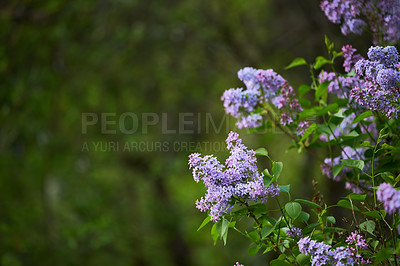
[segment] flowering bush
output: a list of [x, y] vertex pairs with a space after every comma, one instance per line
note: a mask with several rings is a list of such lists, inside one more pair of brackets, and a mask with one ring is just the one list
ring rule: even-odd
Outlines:
[[[326, 37], [325, 42], [328, 52], [328, 59], [319, 55], [313, 63], [308, 63], [302, 58], [296, 58], [286, 69], [308, 65], [311, 75], [309, 84], [300, 85], [298, 97], [288, 81], [271, 69], [265, 70], [248, 67], [239, 70], [238, 77], [244, 84], [245, 88], [229, 89], [221, 97], [226, 113], [237, 118], [237, 127], [250, 129], [255, 132], [266, 127], [277, 127], [290, 137], [300, 152], [309, 152], [316, 149], [328, 150], [328, 158], [319, 158], [318, 153], [312, 152], [321, 162], [321, 171], [328, 178], [343, 183], [349, 194], [331, 207], [317, 199], [293, 199], [285, 202], [282, 193], [290, 193], [290, 185], [281, 185], [278, 181], [284, 164], [270, 158], [266, 149], [261, 148], [254, 151], [247, 148], [235, 132], [229, 133], [226, 142], [230, 155], [223, 165], [212, 155], [201, 156], [197, 153], [190, 155], [189, 164], [196, 182], [202, 181], [207, 189], [206, 195], [195, 203], [197, 208], [209, 214], [200, 227], [204, 227], [210, 221], [214, 222], [211, 233], [215, 243], [220, 238], [226, 243], [229, 229], [233, 229], [252, 241], [248, 252], [252, 255], [274, 251], [281, 254], [270, 265], [360, 265], [369, 264], [398, 265], [400, 246], [400, 192], [396, 188], [400, 178], [400, 124], [398, 118], [400, 107], [400, 56], [394, 44], [400, 40], [400, 1], [348, 0], [323, 0], [320, 6], [330, 21], [341, 25], [343, 34], [359, 34], [368, 28], [373, 33], [374, 43], [365, 57], [350, 45], [345, 45], [340, 51], [336, 51], [332, 42]], [[329, 214], [334, 206], [350, 210], [353, 219], [348, 228], [338, 227], [335, 217]], [[258, 171], [256, 156], [264, 156], [270, 160], [272, 168]], [[251, 218], [254, 222], [252, 229], [243, 231], [237, 224], [245, 217]], [[343, 57], [343, 74], [335, 69], [335, 61]], [[267, 210], [266, 201], [272, 201], [279, 208]], [[313, 93], [314, 103], [304, 97]], [[322, 66], [329, 67], [330, 72], [321, 70]]]

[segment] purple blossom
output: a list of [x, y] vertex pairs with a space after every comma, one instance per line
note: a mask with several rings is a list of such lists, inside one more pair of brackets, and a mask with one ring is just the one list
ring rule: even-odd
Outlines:
[[279, 90], [283, 85], [286, 81], [283, 77], [275, 72], [271, 69], [267, 69], [269, 70], [259, 70], [258, 75], [258, 80], [262, 87], [266, 98], [270, 98], [278, 93]]
[[196, 182], [202, 180], [207, 190], [206, 195], [196, 202], [196, 207], [201, 211], [205, 211], [210, 210], [209, 214], [213, 222], [219, 221], [223, 215], [231, 211], [233, 207], [232, 202], [233, 197], [238, 197], [243, 199], [247, 202], [251, 201], [262, 202], [266, 202], [269, 197], [274, 197], [278, 195], [280, 190], [278, 186], [271, 185], [268, 187], [264, 187], [263, 177], [259, 173], [256, 164], [256, 158], [254, 150], [249, 150], [243, 144], [237, 133], [231, 132], [226, 140], [227, 148], [230, 152], [230, 155], [223, 166], [214, 156], [210, 155], [202, 157], [198, 153], [194, 153], [189, 156], [189, 168], [192, 169], [193, 177]]
[[396, 48], [392, 46], [384, 47], [377, 46], [369, 48], [368, 55], [369, 60], [360, 59], [355, 65], [356, 73], [360, 76], [364, 76], [364, 81], [355, 86], [350, 92], [351, 96], [357, 104], [371, 110], [380, 112], [384, 114], [390, 119], [397, 118], [399, 106], [398, 100], [400, 96], [398, 88], [400, 81], [400, 73], [397, 67], [399, 63], [399, 56]]
[[375, 44], [379, 41], [382, 36], [386, 41], [395, 42], [400, 39], [400, 2], [397, 0], [382, 0], [378, 1], [370, 0], [323, 0], [321, 3], [321, 8], [330, 21], [336, 24], [341, 24], [341, 30], [344, 35], [351, 33], [357, 34], [361, 34], [368, 25], [373, 34]]
[[233, 266], [245, 266], [241, 264], [238, 263], [240, 262], [235, 262], [237, 263]]
[[400, 213], [400, 192], [398, 191], [389, 184], [387, 183], [381, 183], [376, 193], [377, 197], [377, 199], [383, 203], [385, 211], [390, 214], [395, 213], [395, 212]]
[[364, 237], [354, 232], [351, 232], [350, 236], [347, 237], [346, 242], [349, 245], [354, 245], [359, 249], [367, 249], [368, 246]]
[[303, 136], [305, 132], [309, 127], [309, 123], [306, 121], [301, 121], [298, 126], [297, 129], [296, 135], [299, 136]]
[[334, 265], [354, 265], [354, 259], [350, 251], [344, 247], [338, 247], [333, 250], [331, 245], [325, 244], [322, 242], [318, 242], [315, 240], [311, 240], [309, 236], [299, 239], [298, 245], [300, 252], [311, 256], [311, 261], [312, 265], [316, 265], [316, 266], [329, 264]]
[[362, 59], [361, 55], [357, 54], [356, 53], [357, 50], [350, 45], [346, 45], [342, 47], [342, 51], [344, 59], [343, 68], [344, 66], [345, 70], [347, 73], [351, 71], [356, 63], [360, 60]]
[[291, 226], [286, 232], [287, 236], [288, 236], [293, 239], [296, 237], [302, 238], [303, 234], [302, 235], [302, 231], [301, 229], [294, 226]]
[[255, 69], [251, 67], [246, 67], [238, 71], [238, 77], [246, 86], [248, 90], [256, 90], [259, 88], [258, 77], [257, 79], [259, 70]]
[[364, 83], [364, 88], [357, 87], [351, 90], [351, 94], [353, 99], [359, 104], [369, 109], [374, 111], [378, 111], [386, 115], [390, 119], [397, 118], [399, 105], [398, 100], [400, 96], [399, 92], [395, 87], [388, 88], [384, 90], [378, 84], [368, 81]]
[[302, 111], [302, 107], [296, 98], [293, 89], [285, 79], [271, 69], [266, 70], [256, 69], [250, 67], [246, 67], [238, 71], [238, 78], [246, 84], [246, 89], [242, 88], [232, 89], [226, 90], [223, 94], [221, 98], [223, 102], [226, 114], [229, 114], [238, 119], [237, 125], [239, 129], [244, 128], [254, 128], [262, 125], [262, 116], [257, 112], [257, 108], [263, 107], [263, 104], [270, 102], [279, 109], [280, 109], [282, 113], [286, 112], [282, 120], [286, 125], [292, 122], [296, 113]]
[[242, 116], [241, 119], [235, 124], [237, 125], [239, 129], [246, 128], [256, 128], [261, 126], [262, 124], [262, 116], [259, 114], [253, 114], [246, 116]]

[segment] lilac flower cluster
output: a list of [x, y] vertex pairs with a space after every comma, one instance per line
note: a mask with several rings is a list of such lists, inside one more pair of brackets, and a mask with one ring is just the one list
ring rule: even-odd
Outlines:
[[212, 221], [216, 222], [220, 220], [222, 216], [233, 208], [232, 201], [233, 198], [241, 198], [248, 202], [252, 200], [257, 201], [266, 202], [269, 197], [274, 197], [278, 195], [280, 191], [278, 186], [271, 185], [268, 187], [264, 187], [263, 178], [259, 173], [256, 165], [257, 159], [253, 150], [248, 150], [246, 146], [242, 144], [238, 134], [234, 132], [230, 132], [226, 141], [228, 150], [230, 151], [230, 155], [223, 166], [214, 156], [210, 155], [202, 157], [198, 153], [194, 153], [189, 156], [189, 163], [190, 169], [193, 169], [193, 177], [196, 182], [202, 180], [207, 189], [206, 195], [196, 202], [196, 207], [201, 211], [211, 210], [209, 214]]
[[[348, 245], [347, 249], [352, 255], [352, 256], [357, 264], [360, 265], [371, 264], [370, 260], [363, 257], [362, 256], [358, 251], [360, 250], [364, 250], [368, 248], [368, 245], [364, 237], [354, 232], [351, 232], [350, 236], [347, 237], [346, 242]], [[353, 244], [356, 248], [352, 247]]]
[[371, 110], [378, 111], [385, 114], [389, 119], [397, 118], [399, 104], [398, 102], [400, 95], [398, 88], [400, 83], [400, 72], [397, 66], [398, 66], [400, 57], [395, 47], [391, 46], [383, 47], [378, 46], [369, 48], [368, 55], [369, 60], [362, 59], [357, 62], [354, 67], [357, 74], [364, 77], [364, 83], [356, 87], [351, 90], [351, 95], [357, 103]]
[[319, 82], [321, 83], [326, 81], [330, 82], [327, 89], [328, 92], [336, 95], [340, 98], [350, 98], [350, 92], [352, 88], [361, 86], [360, 85], [361, 81], [358, 76], [354, 76], [342, 77], [343, 76], [336, 77], [336, 74], [333, 72], [328, 72], [322, 71], [319, 75]]
[[297, 136], [303, 136], [305, 132], [309, 127], [309, 123], [306, 121], [301, 121], [298, 126], [297, 129]]
[[346, 72], [348, 73], [352, 70], [354, 66], [358, 61], [362, 59], [362, 57], [360, 54], [356, 53], [357, 50], [350, 45], [346, 45], [342, 47], [342, 51], [344, 59], [343, 67], [344, 67]]
[[233, 266], [245, 266], [241, 264], [238, 263], [240, 262], [235, 262], [237, 263]]
[[302, 238], [303, 236], [302, 231], [301, 229], [294, 226], [291, 226], [286, 232], [287, 236], [288, 236], [293, 239], [293, 238], [297, 237]]
[[358, 3], [361, 1], [349, 0], [325, 0], [321, 2], [321, 8], [330, 21], [336, 24], [342, 23], [341, 28], [342, 34], [346, 35], [351, 32], [357, 34], [361, 34], [364, 28], [367, 24], [362, 20], [356, 17], [362, 12], [361, 5]]
[[292, 88], [289, 84], [283, 77], [276, 73], [271, 69], [266, 70], [256, 69], [250, 67], [246, 67], [238, 71], [238, 78], [246, 85], [246, 89], [241, 88], [235, 89], [230, 89], [224, 92], [221, 99], [224, 102], [225, 112], [238, 119], [237, 125], [239, 129], [244, 128], [255, 128], [262, 125], [262, 116], [258, 113], [256, 109], [262, 106], [263, 103], [270, 102], [280, 110], [288, 110], [282, 113], [280, 118], [283, 125], [287, 125], [292, 123], [294, 118], [295, 113], [302, 111], [301, 106], [296, 98]]
[[389, 184], [387, 183], [381, 183], [376, 193], [377, 195], [377, 199], [383, 203], [385, 211], [390, 214], [395, 213], [400, 213], [400, 192], [398, 191]]
[[349, 245], [355, 245], [357, 248], [362, 249], [366, 249], [368, 246], [364, 237], [354, 232], [351, 232], [350, 236], [347, 237], [346, 242]]
[[311, 261], [312, 265], [316, 265], [316, 266], [329, 264], [334, 265], [354, 265], [354, 259], [350, 251], [344, 247], [338, 247], [333, 250], [331, 245], [325, 244], [322, 242], [318, 242], [315, 240], [311, 240], [309, 236], [299, 239], [298, 245], [300, 252], [311, 256]]
[[[327, 158], [325, 159], [323, 164], [321, 164], [321, 172], [329, 178], [335, 181], [340, 181], [341, 178], [338, 174], [334, 179], [333, 175], [332, 168], [336, 165], [340, 164], [342, 158], [343, 159], [351, 159], [362, 160], [361, 154], [362, 155], [363, 155], [366, 149], [365, 147], [354, 149], [350, 147], [347, 146], [343, 148], [343, 150], [340, 156], [332, 158]], [[352, 168], [344, 167], [341, 172], [342, 173], [350, 172]]]
[[[396, 0], [383, 0], [379, 1], [369, 0], [323, 0], [321, 3], [321, 8], [330, 21], [336, 24], [341, 24], [341, 30], [344, 35], [346, 35], [350, 33], [361, 34], [365, 28], [369, 25], [374, 35], [374, 43], [378, 42], [381, 35], [386, 41], [397, 42], [400, 38], [400, 2]], [[363, 19], [366, 18], [367, 22]]]

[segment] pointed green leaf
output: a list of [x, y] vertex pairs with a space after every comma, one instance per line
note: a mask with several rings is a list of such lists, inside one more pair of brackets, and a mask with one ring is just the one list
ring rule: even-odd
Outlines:
[[358, 123], [359, 122], [363, 120], [368, 117], [373, 116], [373, 114], [371, 110], [367, 110], [369, 111], [364, 112], [356, 117], [353, 121], [352, 124]]
[[360, 226], [361, 230], [362, 230], [371, 234], [373, 234], [373, 233], [375, 229], [375, 222], [371, 220], [368, 220], [360, 224]]
[[299, 216], [302, 210], [302, 208], [300, 204], [296, 202], [289, 202], [285, 204], [285, 209], [289, 216], [294, 220]]
[[288, 185], [279, 185], [280, 190], [281, 192], [285, 192], [289, 193], [290, 189], [290, 184]]
[[306, 59], [298, 57], [300, 58], [295, 58], [286, 68], [285, 66], [285, 70], [295, 67], [303, 65], [307, 65]]
[[327, 59], [322, 56], [318, 56], [316, 59], [314, 66], [314, 69], [318, 69], [322, 67], [324, 65], [328, 63], [331, 63], [331, 61]]
[[303, 141], [317, 129], [317, 125], [314, 123], [310, 125], [305, 131], [301, 139], [300, 140], [301, 143]]
[[356, 169], [363, 170], [364, 166], [364, 161], [360, 160], [350, 159], [343, 159], [341, 160], [344, 166], [350, 167]]
[[281, 162], [273, 162], [272, 168], [273, 176], [276, 178], [274, 179], [278, 179], [280, 175], [283, 168], [283, 163]]
[[256, 155], [257, 155], [269, 157], [268, 152], [265, 148], [259, 148], [255, 151]]
[[202, 223], [197, 230], [198, 231], [201, 229], [210, 222], [211, 217], [209, 216], [207, 216], [203, 221]]
[[321, 206], [311, 201], [303, 199], [295, 199], [295, 202], [297, 202], [309, 205], [315, 208], [324, 209]]

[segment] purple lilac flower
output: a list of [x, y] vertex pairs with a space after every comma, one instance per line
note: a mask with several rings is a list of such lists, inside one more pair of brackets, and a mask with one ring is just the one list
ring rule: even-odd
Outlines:
[[395, 212], [400, 213], [400, 192], [398, 191], [389, 184], [387, 183], [381, 183], [376, 193], [377, 195], [377, 199], [383, 203], [385, 211], [390, 214], [395, 213]]
[[381, 35], [386, 41], [393, 42], [397, 42], [400, 38], [400, 2], [397, 0], [382, 0], [378, 1], [370, 0], [323, 0], [321, 3], [321, 8], [330, 21], [336, 24], [341, 24], [341, 30], [344, 35], [351, 33], [360, 34], [368, 25], [373, 33], [375, 43], [378, 43]]
[[362, 249], [367, 249], [368, 246], [364, 237], [354, 232], [351, 232], [350, 236], [347, 237], [346, 242], [349, 245], [355, 245], [357, 248]]
[[339, 76], [337, 79], [334, 72], [328, 72], [322, 71], [319, 75], [319, 82], [321, 83], [326, 81], [330, 82], [327, 89], [328, 92], [336, 95], [340, 98], [351, 98], [350, 92], [352, 88], [359, 86], [362, 82], [359, 78], [358, 76], [353, 76], [345, 77]]
[[258, 76], [259, 70], [255, 69], [251, 67], [246, 67], [238, 71], [238, 77], [246, 86], [248, 90], [257, 90], [259, 87]]
[[262, 116], [259, 114], [253, 114], [246, 116], [242, 116], [241, 119], [235, 124], [237, 125], [239, 129], [246, 128], [256, 128], [261, 126], [262, 124]]
[[346, 45], [342, 47], [342, 51], [344, 59], [343, 68], [344, 66], [345, 70], [347, 73], [351, 71], [356, 63], [363, 58], [362, 57], [360, 54], [356, 54], [356, 52], [357, 50], [350, 45]]
[[397, 66], [399, 63], [400, 57], [395, 47], [391, 46], [383, 47], [378, 46], [369, 48], [368, 55], [369, 60], [361, 59], [355, 65], [355, 70], [358, 75], [364, 77], [364, 81], [353, 88], [350, 93], [355, 102], [359, 105], [374, 111], [378, 111], [384, 114], [390, 119], [397, 118], [399, 105], [398, 101], [400, 96], [398, 88], [400, 83], [400, 72]]
[[271, 69], [267, 69], [269, 70], [259, 70], [258, 75], [258, 81], [261, 85], [263, 89], [265, 96], [265, 97], [270, 98], [278, 93], [279, 89], [283, 86], [286, 81], [283, 77], [278, 74]]
[[240, 262], [235, 262], [237, 263], [233, 266], [245, 266], [241, 264], [238, 263]]
[[228, 212], [233, 208], [232, 201], [232, 197], [238, 197], [248, 201], [257, 201], [266, 202], [269, 197], [274, 197], [278, 195], [280, 191], [278, 186], [271, 185], [268, 187], [264, 187], [263, 178], [259, 173], [256, 164], [256, 158], [254, 150], [248, 150], [246, 146], [242, 144], [238, 134], [234, 132], [230, 132], [226, 141], [228, 150], [230, 151], [230, 155], [223, 166], [214, 156], [210, 155], [202, 157], [198, 153], [194, 153], [189, 156], [189, 168], [192, 169], [193, 177], [196, 182], [202, 180], [207, 189], [206, 195], [196, 202], [196, 207], [201, 211], [205, 211], [210, 210], [209, 214], [213, 222], [219, 221], [224, 214]]
[[374, 111], [378, 111], [386, 115], [390, 119], [397, 118], [399, 105], [398, 102], [400, 95], [398, 89], [394, 88], [382, 89], [378, 84], [368, 81], [364, 83], [364, 88], [360, 87], [353, 88], [351, 91], [352, 98], [359, 104], [369, 109]]
[[302, 111], [301, 105], [296, 98], [292, 88], [284, 78], [271, 69], [266, 70], [256, 69], [250, 67], [246, 67], [238, 71], [238, 77], [246, 86], [246, 88], [230, 89], [225, 91], [221, 98], [224, 104], [225, 112], [238, 119], [237, 125], [239, 129], [244, 128], [254, 128], [262, 125], [262, 118], [260, 114], [253, 113], [258, 107], [262, 107], [262, 103], [271, 102], [279, 109], [284, 109], [282, 113], [286, 112], [282, 119], [284, 125], [290, 124], [293, 120], [296, 113]]
[[[359, 180], [358, 185], [353, 183], [347, 182], [345, 184], [345, 189], [350, 190], [354, 193], [359, 194], [361, 194], [365, 192], [365, 190], [367, 190], [371, 188], [371, 184], [367, 184], [365, 180]], [[369, 191], [368, 194], [370, 194]]]
[[307, 236], [299, 240], [298, 245], [300, 252], [311, 256], [311, 261], [312, 265], [316, 265], [316, 266], [329, 264], [334, 265], [354, 265], [354, 259], [351, 253], [344, 247], [339, 247], [333, 250], [331, 245], [324, 244], [323, 242], [317, 242], [316, 240], [312, 240]]
[[287, 236], [288, 236], [293, 239], [293, 238], [297, 237], [302, 238], [303, 236], [302, 231], [301, 229], [294, 226], [290, 226], [292, 227], [290, 228], [286, 231]]
[[301, 121], [298, 126], [297, 129], [296, 135], [299, 136], [303, 136], [305, 132], [309, 127], [309, 123], [306, 121]]

